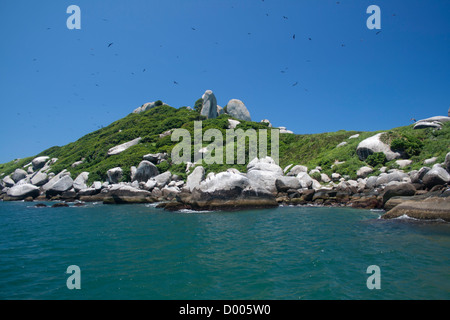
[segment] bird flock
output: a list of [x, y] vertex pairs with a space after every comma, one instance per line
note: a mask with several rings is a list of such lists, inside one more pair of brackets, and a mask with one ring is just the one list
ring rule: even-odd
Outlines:
[[[116, 46], [114, 42], [107, 42], [106, 45], [107, 49], [112, 49], [113, 46]], [[299, 39], [295, 33], [291, 33], [291, 37], [292, 41], [296, 41]], [[192, 32], [198, 32], [199, 30], [197, 26], [191, 26], [190, 28]], [[289, 17], [285, 15], [281, 15], [280, 18], [283, 21], [289, 20]], [[286, 67], [279, 72], [282, 74], [286, 74], [289, 67]], [[176, 80], [172, 80], [172, 85], [177, 86], [181, 84]], [[295, 81], [295, 82], [291, 84], [291, 87], [296, 87], [299, 85], [299, 81]], [[90, 56], [95, 56], [93, 47], [90, 50]], [[313, 41], [312, 37], [309, 36], [304, 39], [308, 41]], [[341, 43], [340, 47], [344, 48], [346, 47], [346, 43]], [[145, 73], [147, 70], [147, 68], [142, 68], [142, 73]], [[103, 18], [101, 21], [108, 22], [108, 19]], [[335, 5], [339, 5], [342, 3], [338, 0]], [[378, 35], [381, 33], [381, 29], [375, 33]], [[99, 73], [92, 73], [89, 75], [94, 76], [98, 74]], [[95, 87], [100, 87], [99, 83], [95, 83]], [[251, 32], [247, 32], [247, 35], [250, 36], [253, 34]], [[47, 31], [52, 30], [52, 28], [48, 27], [46, 29]], [[213, 43], [218, 46], [219, 42], [216, 41]], [[33, 58], [33, 62], [37, 62], [37, 58]], [[311, 63], [312, 61], [308, 59], [306, 62]], [[130, 72], [131, 75], [135, 75], [135, 72]], [[268, 11], [264, 16], [269, 16]], [[394, 12], [391, 16], [397, 16]], [[114, 53], [115, 56], [118, 56], [118, 53]], [[304, 88], [305, 91], [308, 91], [308, 88]], [[230, 7], [234, 10], [234, 5]], [[177, 54], [177, 60], [179, 57]], [[36, 72], [40, 72], [37, 69]], [[261, 0], [263, 2], [265, 1]], [[79, 41], [81, 40], [77, 39]], [[162, 47], [162, 45], [159, 46]], [[205, 70], [202, 71], [205, 72]]]

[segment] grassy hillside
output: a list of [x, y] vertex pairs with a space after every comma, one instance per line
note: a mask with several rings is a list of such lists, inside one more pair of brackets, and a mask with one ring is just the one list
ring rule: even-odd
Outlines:
[[[89, 181], [105, 180], [107, 170], [114, 167], [121, 167], [124, 172], [124, 181], [130, 181], [130, 166], [138, 166], [144, 155], [149, 153], [166, 152], [170, 155], [171, 150], [179, 142], [172, 142], [169, 136], [159, 138], [161, 133], [174, 128], [185, 128], [193, 134], [194, 120], [203, 120], [203, 131], [213, 127], [220, 130], [224, 136], [228, 125], [228, 115], [222, 115], [215, 119], [206, 120], [196, 111], [185, 108], [176, 109], [166, 105], [162, 105], [140, 114], [131, 114], [101, 129], [88, 134], [76, 141], [61, 147], [53, 147], [33, 156], [0, 165], [0, 174], [7, 175], [29, 163], [35, 156], [47, 156], [58, 159], [51, 171], [57, 173], [64, 169], [70, 171], [73, 177], [84, 171], [90, 172]], [[356, 178], [356, 169], [369, 164], [378, 170], [383, 164], [389, 168], [396, 168], [395, 161], [384, 162], [382, 158], [372, 157], [365, 162], [360, 161], [356, 153], [356, 146], [363, 140], [379, 132], [359, 132], [342, 130], [337, 132], [305, 135], [280, 134], [280, 165], [283, 169], [288, 164], [301, 164], [313, 168], [319, 165], [329, 175], [334, 172]], [[401, 151], [405, 158], [410, 158], [414, 162], [404, 170], [418, 169], [423, 166], [423, 160], [437, 156], [437, 162], [443, 162], [446, 154], [450, 149], [450, 123], [446, 123], [442, 130], [436, 131], [429, 129], [413, 130], [412, 125], [389, 130], [385, 138], [394, 151]], [[140, 143], [117, 155], [108, 156], [107, 151], [112, 147], [139, 137], [143, 138]], [[170, 160], [157, 165], [161, 173], [167, 170], [186, 178], [185, 164], [172, 165]], [[217, 172], [232, 167], [245, 172], [246, 164], [226, 165], [205, 165], [207, 172]], [[266, 129], [268, 124], [242, 121], [237, 128], [246, 129]], [[82, 164], [74, 168], [70, 165], [83, 159]], [[359, 134], [359, 138], [349, 139], [354, 134]], [[340, 147], [336, 146], [345, 141], [346, 145]], [[337, 161], [345, 163], [332, 166]], [[376, 169], [373, 174], [380, 173]], [[269, 151], [271, 141], [269, 137]], [[210, 143], [205, 141], [204, 146]]]

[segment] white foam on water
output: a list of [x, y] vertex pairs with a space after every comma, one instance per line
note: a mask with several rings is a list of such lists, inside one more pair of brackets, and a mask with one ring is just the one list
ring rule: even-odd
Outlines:
[[147, 207], [155, 207], [160, 203], [158, 202], [154, 202], [156, 203], [151, 203], [144, 205]]
[[182, 209], [176, 212], [185, 213], [208, 213], [213, 212], [215, 211], [201, 210], [196, 210], [186, 209]]
[[440, 218], [434, 219], [420, 219], [407, 216], [409, 215], [404, 214], [400, 216], [392, 219], [397, 220], [408, 220], [424, 222], [441, 222], [448, 223], [448, 222]]

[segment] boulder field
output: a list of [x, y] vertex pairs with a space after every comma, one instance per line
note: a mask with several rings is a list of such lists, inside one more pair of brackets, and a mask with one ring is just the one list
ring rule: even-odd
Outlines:
[[74, 180], [66, 169], [57, 174], [49, 173], [50, 165], [58, 160], [41, 157], [32, 163], [34, 169], [32, 173], [19, 169], [0, 180], [0, 199], [4, 201], [77, 201], [85, 202], [100, 201], [106, 204], [148, 203], [159, 202], [158, 206], [170, 210], [190, 209], [195, 210], [237, 210], [253, 208], [267, 208], [286, 205], [342, 206], [370, 209], [383, 209], [387, 212], [381, 217], [385, 219], [400, 217], [404, 215], [419, 219], [439, 219], [450, 222], [450, 152], [443, 163], [436, 163], [431, 167], [424, 166], [419, 170], [408, 172], [398, 169], [392, 169], [377, 175], [370, 175], [373, 169], [367, 166], [359, 168], [356, 181], [336, 174], [329, 177], [318, 167], [310, 169], [300, 164], [287, 166], [284, 170], [270, 157], [256, 158], [248, 164], [245, 173], [232, 168], [222, 172], [206, 174], [206, 169], [200, 165], [188, 163], [186, 181], [168, 171], [160, 173], [155, 164], [165, 160], [166, 154], [145, 155], [137, 167], [131, 167], [131, 182], [123, 181], [123, 169], [119, 167], [112, 168], [106, 172], [106, 182], [96, 181], [88, 184], [89, 172], [81, 172]]

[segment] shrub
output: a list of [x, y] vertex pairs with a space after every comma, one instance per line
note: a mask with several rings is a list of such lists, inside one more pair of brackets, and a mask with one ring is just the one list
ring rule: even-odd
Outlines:
[[367, 164], [373, 167], [381, 166], [385, 164], [387, 160], [385, 154], [382, 152], [377, 152], [372, 154], [367, 157], [366, 162]]
[[160, 173], [162, 173], [168, 171], [170, 167], [170, 165], [168, 161], [163, 161], [157, 165], [156, 166], [158, 169]]
[[316, 180], [320, 182], [321, 180], [321, 174], [318, 172], [314, 172], [311, 176], [311, 178]]
[[421, 150], [422, 149], [424, 145], [422, 141], [415, 137], [404, 134], [400, 137], [392, 140], [391, 145], [391, 150], [402, 153], [405, 156], [409, 158], [410, 157], [420, 154]]
[[194, 110], [199, 113], [201, 112], [203, 104], [203, 99], [201, 98], [197, 100], [194, 105]]

